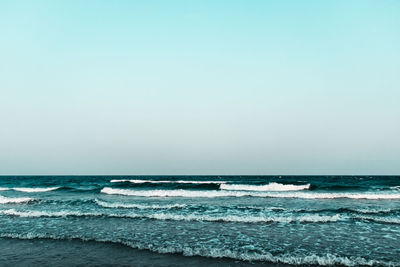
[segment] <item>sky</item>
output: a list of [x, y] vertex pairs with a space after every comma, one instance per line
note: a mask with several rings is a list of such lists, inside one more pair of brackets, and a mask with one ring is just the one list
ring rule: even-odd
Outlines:
[[1, 0], [0, 5], [0, 175], [41, 174], [45, 175], [62, 174], [251, 174], [400, 174], [400, 1], [393, 0], [327, 1], [237, 1], [233, 0], [201, 1], [123, 1], [60, 1], [21, 1]]

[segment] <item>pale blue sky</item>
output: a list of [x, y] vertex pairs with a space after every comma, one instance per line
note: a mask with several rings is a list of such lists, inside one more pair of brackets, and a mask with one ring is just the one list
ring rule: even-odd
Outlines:
[[400, 1], [108, 1], [4, 1], [0, 1], [0, 174], [400, 174]]

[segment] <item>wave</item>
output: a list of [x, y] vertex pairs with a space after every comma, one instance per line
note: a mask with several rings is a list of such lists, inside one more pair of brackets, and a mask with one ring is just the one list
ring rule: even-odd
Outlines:
[[0, 187], [0, 191], [5, 191], [12, 190], [22, 192], [32, 193], [33, 192], [44, 192], [56, 190], [60, 188], [61, 187], [54, 187], [40, 188], [22, 187], [18, 187], [8, 188], [2, 187], [1, 189]]
[[[357, 214], [372, 215], [386, 214], [386, 215], [399, 213], [400, 209], [394, 209], [352, 208], [342, 208], [320, 209], [295, 209], [279, 207], [271, 207], [249, 206], [221, 206], [207, 206], [207, 209], [216, 209], [220, 208], [226, 211], [229, 210], [246, 212], [253, 211], [265, 211], [272, 212], [272, 214], [285, 214], [292, 213], [299, 214], [297, 213], [310, 214], [332, 213], [335, 214], [355, 214], [356, 217]], [[167, 204], [163, 205], [155, 204], [139, 204], [133, 203], [111, 202], [104, 201], [97, 199], [93, 201], [101, 207], [110, 208], [115, 208], [148, 210], [153, 209], [153, 210], [172, 209], [179, 209], [187, 207], [191, 209], [203, 209], [204, 207], [195, 205], [181, 204]]]
[[303, 185], [283, 184], [273, 182], [266, 185], [255, 185], [233, 184], [221, 184], [219, 189], [226, 190], [249, 191], [291, 191], [306, 190], [310, 188], [310, 184]]
[[101, 193], [116, 195], [136, 196], [145, 197], [213, 197], [236, 196], [243, 196], [247, 193], [237, 192], [222, 191], [214, 190], [201, 191], [185, 190], [180, 189], [174, 190], [141, 190], [119, 189], [106, 187], [101, 190]]
[[141, 180], [135, 179], [131, 180], [119, 179], [115, 179], [110, 181], [112, 183], [116, 183], [127, 182], [139, 184], [144, 183], [172, 183], [191, 184], [224, 184], [230, 181], [196, 181], [176, 180]]
[[228, 248], [220, 247], [213, 247], [199, 246], [191, 247], [186, 244], [178, 244], [171, 246], [157, 246], [147, 242], [124, 240], [119, 239], [115, 240], [107, 238], [91, 238], [82, 236], [70, 235], [61, 235], [59, 236], [50, 234], [34, 233], [29, 232], [24, 234], [10, 233], [0, 233], [1, 238], [21, 239], [26, 240], [42, 239], [63, 240], [75, 240], [85, 242], [100, 242], [104, 243], [121, 244], [136, 249], [146, 250], [162, 254], [180, 254], [186, 256], [197, 256], [213, 258], [229, 258], [237, 260], [253, 262], [267, 262], [281, 264], [304, 265], [315, 265], [330, 266], [334, 265], [351, 266], [400, 266], [400, 262], [386, 261], [382, 260], [368, 259], [363, 257], [347, 256], [342, 256], [328, 253], [320, 255], [312, 254], [307, 254], [303, 255], [286, 253], [275, 255], [267, 251], [261, 252], [251, 252], [251, 246], [246, 251], [246, 247], [240, 251], [236, 251]]
[[98, 213], [85, 213], [74, 211], [59, 211], [55, 212], [39, 211], [18, 211], [14, 209], [10, 209], [6, 210], [0, 210], [0, 214], [23, 217], [65, 217], [69, 216], [78, 217], [83, 217], [85, 216], [90, 217], [101, 216], [104, 214]]
[[151, 205], [133, 204], [123, 203], [112, 203], [103, 201], [96, 199], [95, 198], [95, 202], [99, 205], [106, 208], [120, 208], [147, 209], [165, 209], [182, 208], [188, 206], [185, 204], [175, 204], [159, 205], [155, 204]]
[[0, 204], [18, 203], [29, 202], [35, 200], [32, 198], [24, 197], [16, 198], [12, 198], [1, 196], [0, 197]]
[[56, 190], [60, 187], [48, 187], [46, 188], [12, 188], [13, 190], [23, 192], [46, 192]]
[[247, 196], [252, 197], [286, 198], [322, 199], [335, 199], [340, 198], [359, 199], [382, 200], [400, 199], [400, 194], [366, 193], [328, 193], [296, 192], [273, 192], [269, 193], [263, 192], [239, 191], [217, 190], [198, 191], [190, 190], [184, 190], [180, 189], [176, 190], [139, 190], [121, 189], [105, 187], [101, 191], [101, 193], [115, 195], [135, 196], [142, 197], [189, 197], [193, 198], [204, 197], [212, 198], [221, 197], [243, 197]]
[[146, 215], [146, 218], [161, 220], [187, 221], [196, 221], [219, 222], [228, 222], [251, 223], [267, 223], [276, 222], [281, 223], [304, 222], [312, 223], [331, 222], [335, 222], [341, 219], [340, 215], [328, 216], [315, 215], [299, 216], [290, 216], [286, 217], [282, 216], [245, 216], [245, 217], [234, 215], [219, 216], [203, 215], [192, 214], [186, 215], [179, 215], [171, 214], [162, 213], [158, 214]]
[[[299, 213], [321, 213], [326, 212], [337, 213], [341, 213], [362, 214], [368, 214], [372, 215], [385, 214], [399, 213], [399, 209], [370, 209], [364, 208], [366, 209], [360, 208], [361, 209], [355, 208], [333, 208], [329, 209], [289, 209], [285, 210], [286, 211], [294, 212]], [[284, 210], [283, 208], [282, 211], [285, 211]]]
[[218, 215], [184, 214], [163, 213], [145, 214], [131, 213], [123, 214], [93, 213], [74, 211], [37, 211], [33, 210], [25, 211], [18, 211], [14, 209], [9, 209], [7, 210], [0, 210], [0, 214], [23, 217], [104, 217], [131, 218], [142, 218], [158, 220], [187, 221], [214, 222], [227, 222], [250, 223], [270, 223], [274, 222], [279, 223], [291, 223], [295, 222], [312, 223], [320, 223], [335, 222], [342, 219], [340, 215], [329, 216], [317, 215], [289, 216], [256, 216]]
[[381, 217], [363, 216], [358, 215], [353, 218], [355, 218], [361, 220], [369, 221], [386, 224], [400, 224], [400, 218], [386, 217]]

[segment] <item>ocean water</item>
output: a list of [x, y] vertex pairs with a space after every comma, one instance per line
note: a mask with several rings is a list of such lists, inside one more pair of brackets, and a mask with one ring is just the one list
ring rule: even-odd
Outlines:
[[[238, 263], [268, 263], [302, 265], [387, 266], [400, 266], [400, 176], [42, 176], [0, 176], [0, 240], [55, 240], [68, 244], [74, 239], [84, 243], [119, 244], [125, 247], [163, 254], [191, 256], [213, 259], [231, 259]], [[0, 261], [10, 259], [0, 253]]]

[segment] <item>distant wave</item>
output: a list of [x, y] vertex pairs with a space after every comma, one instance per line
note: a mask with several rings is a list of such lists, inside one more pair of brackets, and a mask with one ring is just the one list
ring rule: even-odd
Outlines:
[[248, 248], [244, 247], [240, 252], [233, 249], [228, 249], [224, 247], [207, 247], [203, 246], [199, 247], [192, 247], [185, 244], [178, 244], [171, 246], [156, 246], [147, 242], [124, 240], [116, 240], [105, 238], [99, 239], [73, 235], [64, 235], [58, 236], [50, 234], [34, 233], [29, 232], [25, 234], [7, 233], [0, 233], [0, 238], [22, 239], [27, 240], [42, 239], [65, 240], [78, 240], [84, 242], [96, 242], [120, 244], [137, 249], [142, 249], [164, 254], [181, 254], [185, 256], [198, 256], [214, 258], [228, 258], [245, 261], [258, 261], [284, 264], [301, 265], [314, 265], [331, 266], [335, 265], [352, 266], [400, 266], [400, 262], [377, 260], [373, 260], [362, 257], [353, 257], [341, 256], [327, 253], [322, 255], [311, 254], [299, 255], [293, 255], [289, 253], [274, 255], [267, 251], [263, 252], [252, 252], [250, 247]]
[[112, 203], [103, 201], [96, 199], [95, 198], [95, 202], [99, 205], [103, 207], [110, 208], [121, 208], [148, 209], [163, 209], [182, 208], [188, 205], [185, 204], [176, 204], [156, 205], [158, 204], [146, 205], [139, 204], [123, 203], [114, 202]]
[[0, 204], [18, 203], [29, 202], [35, 200], [32, 198], [24, 197], [16, 198], [12, 198], [1, 196], [0, 197]]
[[255, 185], [233, 184], [221, 184], [219, 189], [226, 190], [249, 191], [291, 191], [306, 190], [310, 188], [310, 184], [303, 185], [283, 184], [273, 182], [266, 185]]
[[15, 191], [26, 192], [30, 193], [35, 192], [44, 192], [56, 190], [60, 188], [61, 187], [52, 187], [40, 188], [22, 187], [18, 187], [8, 188], [2, 187], [1, 189], [0, 187], [0, 191], [14, 190]]
[[141, 183], [172, 183], [191, 184], [224, 184], [228, 182], [229, 181], [197, 181], [177, 180], [158, 180], [160, 181], [154, 180], [139, 180], [135, 179], [131, 180], [119, 179], [115, 179], [110, 181], [112, 183], [118, 183], [125, 182], [136, 183], [140, 184]]
[[257, 197], [284, 198], [293, 198], [316, 199], [334, 199], [339, 198], [362, 199], [381, 200], [400, 199], [400, 194], [367, 193], [323, 193], [301, 192], [273, 192], [269, 193], [263, 192], [239, 191], [217, 190], [198, 191], [188, 190], [141, 190], [121, 189], [105, 187], [101, 191], [101, 193], [131, 196], [146, 197], [206, 197], [210, 198], [221, 197], [242, 197], [246, 196]]

